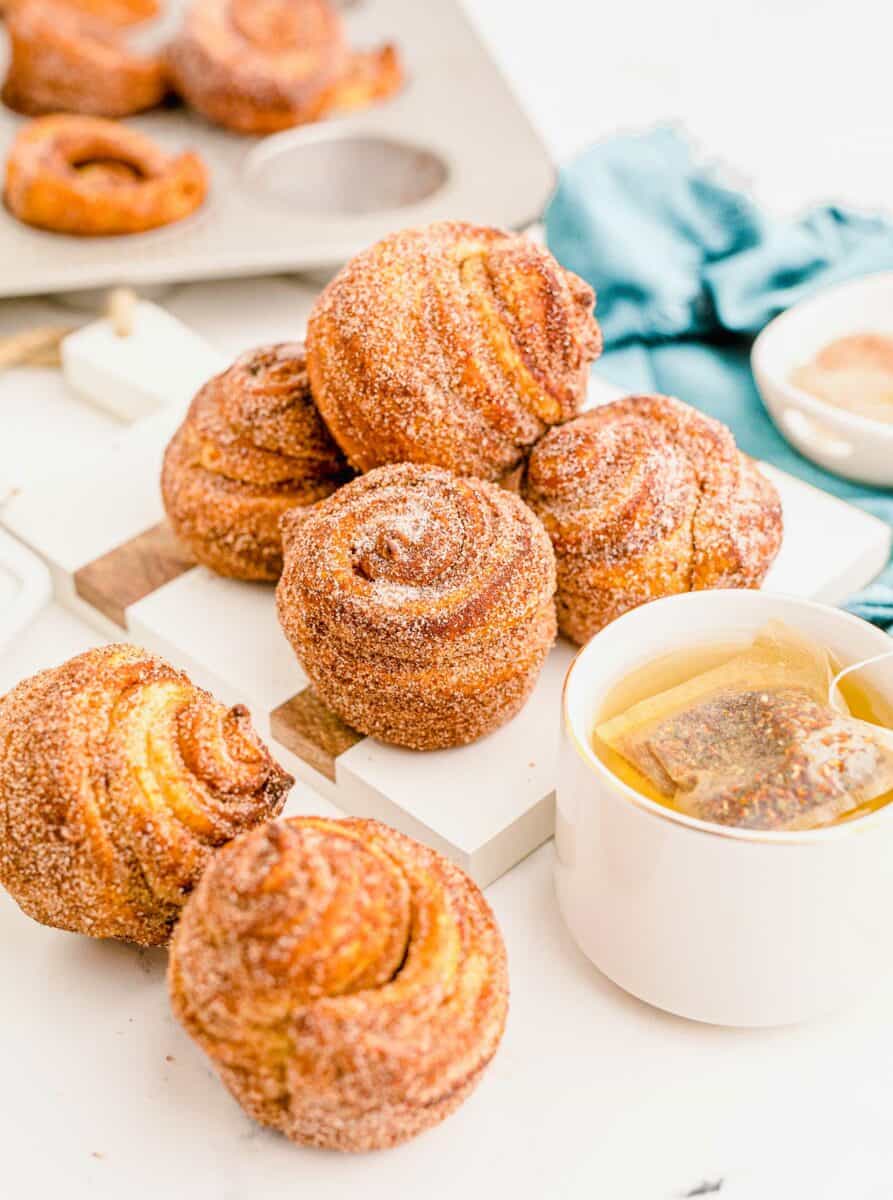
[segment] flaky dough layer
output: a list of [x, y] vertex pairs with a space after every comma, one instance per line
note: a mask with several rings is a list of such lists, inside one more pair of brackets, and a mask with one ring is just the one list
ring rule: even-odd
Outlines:
[[592, 315], [595, 295], [586, 283], [561, 267], [546, 250], [524, 237], [461, 222], [443, 222], [390, 235], [351, 260], [321, 294], [310, 317], [307, 336], [308, 365], [314, 397], [336, 441], [358, 470], [404, 461], [437, 465], [463, 475], [498, 480], [518, 466], [531, 445], [552, 425], [575, 416], [585, 395], [590, 365], [602, 346], [599, 329]]
[[480, 891], [460, 869], [436, 853], [374, 821], [297, 817], [270, 824], [237, 840], [216, 856], [186, 907], [171, 947], [169, 982], [175, 1015], [210, 1057], [228, 1089], [251, 1116], [302, 1144], [347, 1151], [381, 1149], [401, 1143], [443, 1120], [468, 1097], [498, 1047], [508, 1010], [508, 977], [504, 945], [495, 920]]
[[353, 474], [324, 426], [310, 394], [303, 348], [299, 343], [281, 343], [245, 352], [230, 368], [205, 384], [194, 398], [187, 415], [166, 450], [162, 473], [162, 493], [168, 517], [176, 533], [201, 563], [221, 574], [241, 579], [276, 581], [282, 571], [282, 547], [279, 520], [287, 510], [306, 507], [329, 495]]
[[279, 813], [292, 779], [273, 762], [242, 706], [227, 709], [162, 660], [132, 645], [113, 645], [85, 653], [23, 681], [0, 700], [0, 882], [28, 915], [44, 924], [97, 937], [120, 938], [146, 945], [165, 945], [187, 897], [216, 850], [237, 834]]
[[554, 558], [546, 531], [516, 495], [484, 481], [459, 479], [441, 468], [405, 464], [380, 468], [355, 480], [308, 513], [284, 518], [285, 568], [276, 593], [281, 624], [322, 701], [352, 727], [386, 741], [420, 750], [466, 744], [501, 726], [519, 710], [532, 690], [555, 636]]
[[522, 496], [542, 520], [552, 540], [558, 567], [557, 605], [560, 631], [580, 644], [629, 608], [666, 595], [710, 588], [759, 587], [780, 547], [782, 535], [781, 505], [775, 487], [737, 447], [728, 428], [674, 398], [650, 395], [629, 397], [601, 407], [549, 432], [532, 452], [521, 487]]

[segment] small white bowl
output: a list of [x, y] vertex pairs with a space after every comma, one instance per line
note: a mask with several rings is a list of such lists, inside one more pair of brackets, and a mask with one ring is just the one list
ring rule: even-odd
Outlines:
[[[880, 630], [845, 612], [803, 600], [753, 591], [692, 592], [659, 600], [627, 613], [598, 633], [576, 657], [565, 682], [557, 800], [557, 894], [563, 916], [578, 945], [603, 973], [628, 992], [660, 1008], [698, 1021], [735, 1026], [766, 1026], [799, 1022], [836, 1009], [866, 991], [893, 963], [889, 916], [893, 910], [893, 804], [848, 823], [812, 831], [783, 833], [718, 826], [690, 818], [648, 800], [620, 781], [594, 753], [590, 740], [607, 693], [630, 672], [661, 655], [681, 648], [739, 639], [745, 644], [771, 619], [780, 619], [829, 648], [842, 663], [850, 663], [893, 649], [893, 641]], [[893, 701], [893, 660], [866, 670], [865, 680]]]
[[882, 487], [893, 487], [893, 425], [845, 411], [806, 392], [788, 381], [792, 371], [812, 359], [826, 344], [840, 337], [861, 332], [886, 332], [893, 335], [893, 272], [884, 272], [834, 286], [794, 306], [769, 323], [754, 342], [751, 355], [753, 374], [764, 402], [777, 428], [803, 455], [829, 471], [855, 481]]

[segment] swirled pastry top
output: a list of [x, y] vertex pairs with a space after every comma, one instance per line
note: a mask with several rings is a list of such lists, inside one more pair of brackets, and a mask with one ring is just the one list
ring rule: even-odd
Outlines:
[[226, 74], [229, 90], [255, 94], [258, 104], [277, 98], [280, 92], [287, 94], [293, 103], [308, 102], [338, 77], [345, 67], [348, 52], [340, 14], [328, 0], [298, 0], [289, 4], [278, 0], [193, 0], [186, 14], [182, 30], [171, 50], [174, 63], [205, 46], [213, 47], [213, 56], [202, 63]]
[[227, 709], [162, 660], [132, 645], [114, 645], [92, 650], [20, 683], [0, 701], [0, 880], [28, 914], [45, 923], [104, 937], [121, 937], [151, 945], [165, 942], [186, 898], [216, 848], [237, 834], [278, 813], [292, 779], [275, 764], [258, 738], [243, 706]]
[[379, 645], [384, 659], [404, 657], [418, 660], [448, 653], [461, 657], [463, 644], [479, 645], [482, 632], [492, 637], [524, 622], [551, 600], [554, 584], [554, 559], [544, 529], [515, 495], [483, 481], [458, 478], [440, 468], [403, 464], [376, 470], [353, 481], [290, 525], [286, 517], [284, 532], [286, 565], [278, 595], [281, 618], [288, 629], [292, 614], [300, 613], [335, 643], [362, 648], [364, 643]]
[[350, 461], [362, 471], [390, 462], [409, 461], [440, 465], [461, 474], [496, 479], [517, 466], [526, 451], [550, 425], [574, 417], [585, 394], [590, 364], [601, 348], [600, 332], [592, 314], [595, 295], [586, 283], [561, 267], [545, 249], [524, 237], [461, 222], [443, 222], [390, 235], [350, 261], [322, 293], [310, 317], [307, 337], [308, 363], [315, 399], [328, 425]]
[[278, 520], [290, 508], [309, 505], [328, 495], [353, 475], [317, 413], [310, 393], [302, 345], [285, 343], [247, 351], [227, 370], [203, 385], [166, 451], [162, 474], [162, 492], [168, 516], [178, 536], [187, 543], [199, 561], [216, 571], [239, 578], [276, 580], [282, 569], [282, 555]]
[[728, 428], [670, 396], [631, 396], [593, 410], [548, 433], [531, 454], [522, 491], [550, 533], [557, 553], [611, 566], [649, 551], [687, 527], [689, 588], [753, 585], [761, 580], [781, 541], [781, 507], [775, 488], [737, 448]]
[[270, 824], [235, 842], [218, 855], [198, 887], [177, 930], [172, 948], [169, 979], [174, 1012], [216, 1063], [230, 1090], [255, 1118], [301, 1142], [347, 1150], [382, 1148], [404, 1140], [446, 1116], [467, 1094], [496, 1050], [505, 1022], [509, 994], [505, 950], [493, 916], [477, 888], [457, 867], [414, 841], [373, 821], [298, 817]]
[[35, 118], [21, 127], [12, 143], [6, 165], [4, 200], [11, 213], [26, 223], [57, 232], [81, 236], [103, 236], [136, 233], [180, 220], [194, 212], [204, 200], [209, 182], [202, 159], [192, 151], [172, 156], [143, 134], [120, 123], [96, 117], [62, 113]]
[[364, 107], [398, 90], [404, 75], [397, 49], [389, 43], [373, 50], [353, 52], [348, 46], [338, 8], [331, 0], [193, 0], [183, 25], [169, 47], [165, 57], [176, 88], [191, 107], [225, 127], [245, 134], [266, 134], [325, 117], [334, 112]]
[[212, 379], [197, 395], [191, 407], [189, 420], [196, 437], [196, 458], [207, 471], [247, 484], [272, 487], [280, 484], [305, 485], [316, 499], [328, 490], [321, 486], [326, 482], [340, 482], [346, 477], [346, 464], [321, 420], [310, 395], [303, 346], [299, 343], [280, 343], [247, 351], [226, 371]]

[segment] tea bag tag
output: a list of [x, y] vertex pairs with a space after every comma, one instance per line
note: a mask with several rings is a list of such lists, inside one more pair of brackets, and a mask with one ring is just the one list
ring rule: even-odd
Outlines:
[[842, 698], [839, 691], [839, 686], [843, 679], [864, 668], [889, 659], [893, 659], [893, 648], [891, 650], [854, 663], [840, 671], [832, 680], [829, 686], [829, 703], [836, 711], [846, 714], [848, 710], [844, 703], [838, 703]]

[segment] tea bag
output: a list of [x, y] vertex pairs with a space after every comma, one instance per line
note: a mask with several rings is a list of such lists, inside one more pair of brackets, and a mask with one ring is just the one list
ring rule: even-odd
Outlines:
[[829, 702], [829, 685], [836, 674], [827, 651], [776, 621], [760, 633], [751, 646], [725, 663], [640, 703], [596, 728], [596, 736], [631, 763], [678, 810], [704, 821], [755, 829], [800, 830], [826, 825], [893, 789], [893, 733], [834, 708]]

